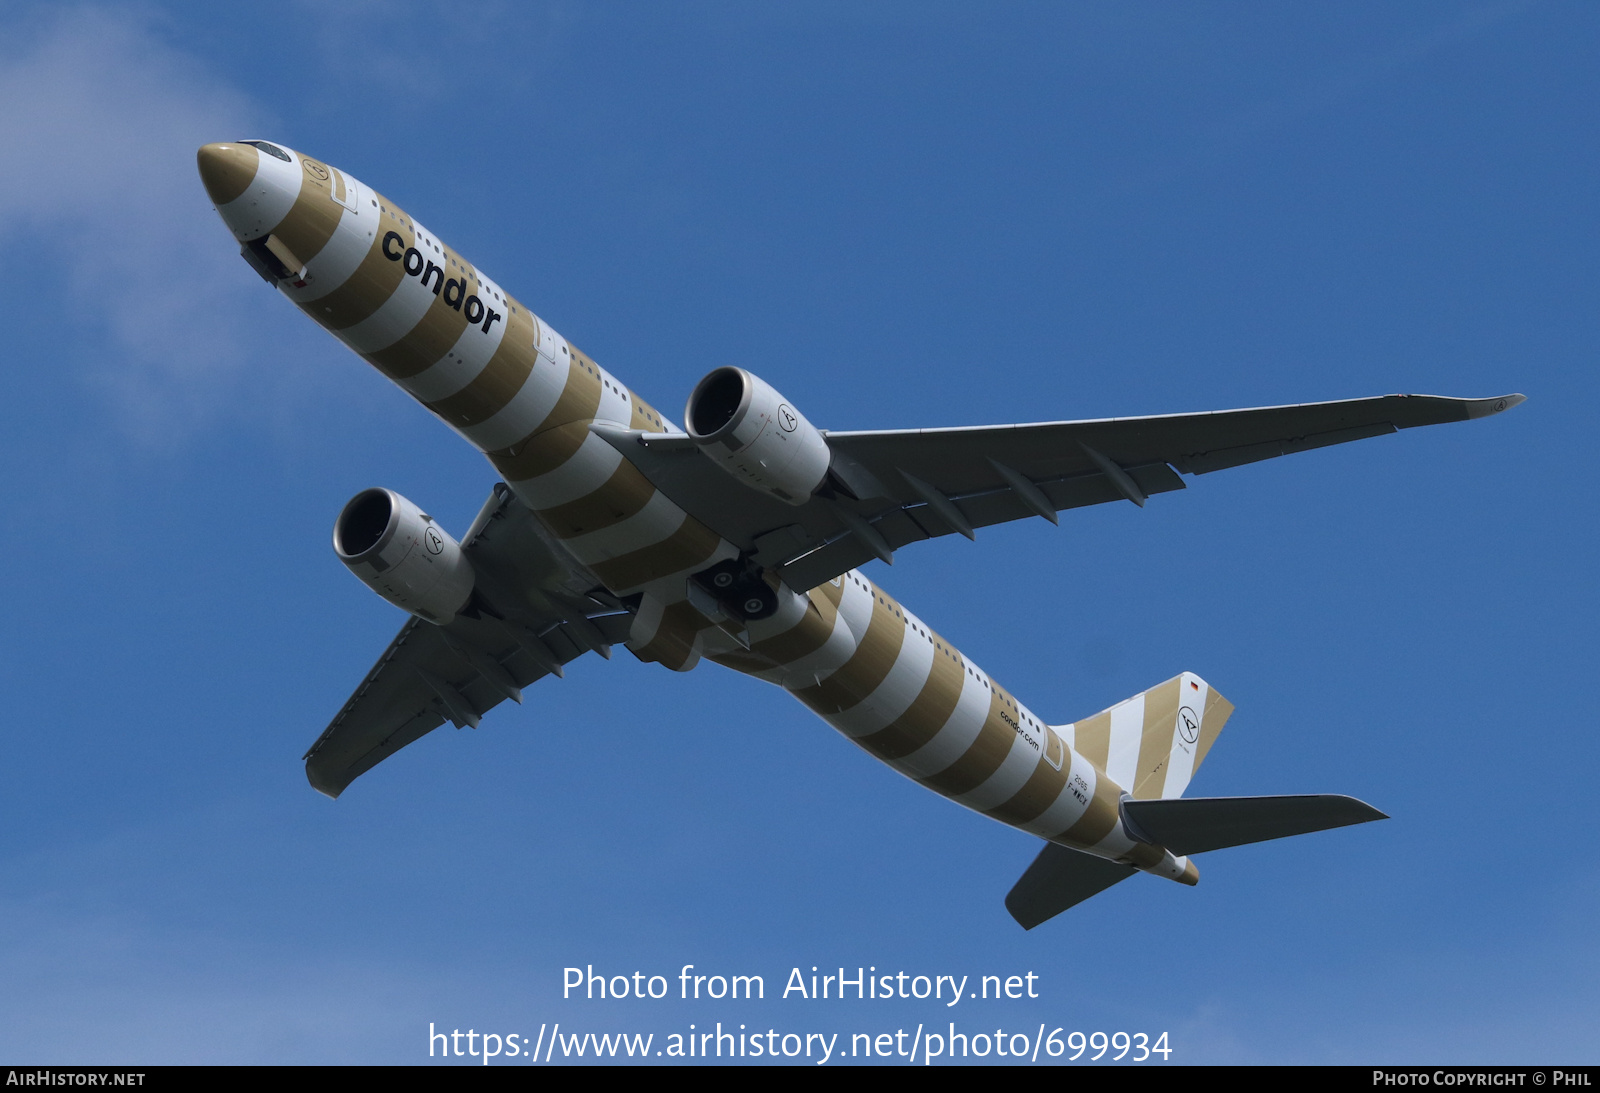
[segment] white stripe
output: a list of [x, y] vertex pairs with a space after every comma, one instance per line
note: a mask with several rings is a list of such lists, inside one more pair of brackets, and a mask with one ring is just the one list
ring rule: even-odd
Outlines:
[[792, 691], [815, 686], [822, 677], [830, 674], [849, 658], [857, 645], [841, 612], [835, 610], [835, 618], [828, 636], [820, 647], [794, 661], [755, 673], [760, 678]]
[[846, 574], [846, 587], [841, 601], [839, 614], [852, 639], [852, 652], [859, 647], [870, 626], [877, 604], [878, 591], [872, 583], [864, 578], [850, 579], [855, 573]]
[[[1100, 774], [1093, 764], [1075, 751], [1070, 751], [1070, 764], [1062, 764], [1067, 772], [1067, 784], [1052, 805], [1035, 820], [1026, 825], [1026, 829], [1047, 838], [1061, 834], [1078, 822], [1087, 810], [1094, 797]], [[1071, 791], [1072, 777], [1075, 773], [1083, 778], [1089, 784], [1085, 795], [1088, 800], [1081, 802]]]
[[909, 776], [921, 778], [930, 776], [946, 769], [963, 755], [977, 738], [991, 708], [991, 693], [981, 686], [978, 680], [962, 671], [963, 686], [955, 709], [945, 724], [934, 737], [920, 748], [899, 760], [895, 765]]
[[1101, 857], [1113, 860], [1126, 855], [1136, 844], [1125, 832], [1119, 816], [1118, 821], [1107, 835], [1087, 851]]
[[659, 597], [647, 594], [642, 597], [638, 608], [634, 613], [630, 626], [628, 644], [633, 647], [642, 648], [650, 643], [658, 632], [664, 617], [665, 604]]
[[[558, 357], [556, 368], [534, 367], [520, 389], [507, 404], [484, 422], [457, 431], [484, 452], [501, 450], [532, 433], [543, 424], [556, 405], [572, 371], [569, 357]], [[597, 382], [580, 369], [573, 377], [574, 383]]]
[[333, 235], [317, 254], [307, 260], [308, 283], [303, 289], [285, 289], [285, 294], [315, 317], [320, 313], [309, 305], [343, 286], [355, 272], [372, 248], [374, 236], [375, 212], [369, 206], [366, 213], [344, 209]]
[[1012, 798], [1024, 785], [1037, 767], [1040, 754], [1020, 733], [1014, 733], [1012, 744], [1000, 766], [986, 779], [975, 788], [954, 798], [959, 803], [978, 811], [985, 811], [999, 805]]
[[[1179, 679], [1179, 713], [1174, 719], [1171, 735], [1171, 749], [1161, 797], [1180, 797], [1190, 781], [1194, 769], [1195, 751], [1198, 745], [1198, 732], [1208, 697], [1208, 684], [1191, 673], [1184, 673]], [[1183, 739], [1185, 721], [1183, 714], [1185, 707], [1192, 712], [1196, 731], [1196, 741], [1191, 743]]]
[[[356, 352], [364, 355], [392, 346], [412, 330], [435, 302], [435, 296], [431, 289], [422, 285], [421, 278], [405, 274], [402, 269], [400, 282], [389, 296], [372, 314], [351, 326], [335, 332], [337, 336]], [[403, 257], [392, 262], [397, 267], [402, 267]]]
[[624, 397], [622, 385], [601, 368], [602, 378], [610, 384], [609, 389], [603, 382], [601, 388], [601, 398], [595, 414], [595, 420], [612, 422], [626, 427], [631, 425], [632, 414], [630, 402]]
[[[595, 434], [586, 432], [579, 448], [560, 466], [544, 474], [528, 479], [510, 483], [520, 500], [535, 512], [567, 503], [589, 495], [600, 489], [616, 470], [623, 458], [620, 452]], [[578, 422], [574, 427], [587, 427]]]
[[[501, 337], [484, 337], [479, 327], [467, 326], [458, 340], [444, 356], [415, 376], [396, 381], [420, 402], [433, 403], [459, 393], [481, 375], [500, 343]], [[530, 349], [527, 355], [538, 361], [538, 356]]]
[[[480, 298], [487, 308], [491, 307], [503, 316], [507, 314], [513, 302], [505, 293], [503, 287], [482, 271], [474, 268], [480, 287]], [[497, 320], [496, 325], [500, 325], [504, 320]]]
[[865, 593], [865, 598], [852, 601], [852, 610], [847, 613], [847, 620], [858, 643], [864, 640], [877, 606], [887, 607], [886, 603], [880, 602], [888, 599], [874, 583], [863, 577], [856, 570], [846, 575], [846, 579], [856, 585], [857, 591]]
[[1105, 772], [1106, 776], [1120, 787], [1131, 791], [1136, 775], [1144, 724], [1145, 696], [1141, 694], [1112, 708], [1110, 712], [1110, 729], [1109, 752]]
[[855, 737], [879, 730], [900, 717], [922, 692], [932, 667], [933, 647], [906, 624], [900, 650], [887, 676], [874, 691], [859, 703], [829, 719], [836, 729], [848, 736]]
[[687, 518], [686, 514], [662, 492], [656, 490], [642, 508], [631, 516], [609, 527], [563, 540], [563, 545], [582, 562], [589, 564], [608, 560], [658, 543], [668, 538], [682, 526]]
[[833, 628], [827, 640], [822, 647], [778, 669], [772, 674], [781, 685], [791, 689], [809, 687], [830, 675], [850, 659], [859, 645], [855, 634], [860, 624], [852, 625], [852, 616], [870, 615], [871, 601], [869, 593], [850, 579], [853, 574], [846, 574]]
[[[481, 374], [504, 340], [507, 321], [498, 321], [491, 325], [488, 336], [483, 333], [480, 325], [467, 325], [446, 355], [417, 375], [397, 381], [421, 402], [428, 403], [435, 402], [460, 392]], [[535, 368], [539, 367], [539, 356], [529, 348], [526, 355], [533, 359]]]
[[804, 622], [810, 610], [810, 601], [807, 596], [794, 592], [781, 584], [778, 589], [779, 609], [766, 619], [754, 620], [748, 623], [747, 632], [752, 644], [772, 639], [788, 632]]
[[291, 161], [287, 163], [256, 148], [259, 166], [248, 188], [235, 199], [217, 208], [224, 221], [241, 241], [262, 237], [277, 227], [294, 206], [304, 182], [304, 174], [297, 154], [290, 152]]

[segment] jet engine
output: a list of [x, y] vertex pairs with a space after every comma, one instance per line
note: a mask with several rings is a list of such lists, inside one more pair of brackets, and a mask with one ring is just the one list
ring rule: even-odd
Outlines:
[[830, 449], [820, 432], [770, 385], [741, 368], [725, 367], [714, 370], [701, 380], [690, 396], [685, 413], [688, 433], [704, 453], [740, 481], [792, 505], [802, 505], [822, 482], [830, 465]]
[[333, 546], [341, 561], [369, 587], [390, 602], [423, 619], [441, 625], [451, 622], [469, 601], [475, 582], [474, 572], [460, 545], [412, 502], [391, 490], [375, 488], [360, 492], [345, 505], [336, 522], [333, 534]]

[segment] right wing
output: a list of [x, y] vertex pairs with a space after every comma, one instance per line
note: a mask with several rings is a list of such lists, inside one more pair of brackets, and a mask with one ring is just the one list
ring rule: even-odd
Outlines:
[[[476, 728], [482, 715], [508, 697], [521, 702], [521, 689], [550, 674], [561, 675], [563, 665], [593, 649], [609, 657], [611, 644], [626, 641], [632, 615], [597, 589], [591, 597], [554, 593], [535, 603], [508, 595], [507, 586], [539, 578], [529, 567], [554, 572], [550, 559], [541, 559], [537, 541], [524, 534], [533, 515], [510, 499], [504, 485], [499, 485], [462, 544], [489, 596], [474, 600], [476, 617], [460, 616], [443, 628], [415, 617], [408, 620], [335, 718], [303, 757], [311, 786], [330, 797], [337, 797], [354, 779], [395, 752], [446, 722]], [[518, 611], [496, 610], [509, 602], [517, 602]], [[505, 580], [520, 575], [525, 581]]]
[[803, 504], [793, 507], [741, 483], [703, 455], [687, 434], [644, 433], [601, 424], [592, 427], [675, 502], [766, 567], [773, 567], [792, 588], [804, 591], [877, 557], [889, 562], [894, 551], [913, 542], [1039, 515], [1054, 521], [1058, 510], [1127, 499], [1142, 506], [1149, 495], [1186, 488], [1179, 473], [1195, 475], [1413, 427], [1486, 417], [1524, 402], [1522, 395], [1469, 399], [1421, 395], [1393, 395], [1331, 402], [1167, 415], [973, 427], [823, 433], [834, 458], [824, 486]]

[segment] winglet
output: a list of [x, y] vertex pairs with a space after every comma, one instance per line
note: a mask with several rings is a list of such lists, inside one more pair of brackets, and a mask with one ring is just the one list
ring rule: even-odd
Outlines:
[[1495, 398], [1465, 400], [1468, 419], [1478, 419], [1503, 412], [1526, 401], [1526, 397], [1519, 393], [1515, 393]]

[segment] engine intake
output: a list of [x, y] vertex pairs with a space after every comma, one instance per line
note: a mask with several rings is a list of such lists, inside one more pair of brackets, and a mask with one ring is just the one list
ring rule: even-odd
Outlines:
[[333, 546], [341, 561], [364, 583], [388, 601], [425, 620], [442, 625], [452, 621], [469, 602], [476, 576], [460, 545], [412, 502], [391, 490], [374, 487], [358, 494], [343, 507], [333, 530]]
[[725, 367], [714, 370], [701, 380], [689, 398], [685, 415], [689, 434], [703, 452], [740, 481], [792, 505], [803, 505], [825, 478], [830, 464], [830, 450], [822, 434], [770, 385], [741, 368]]

